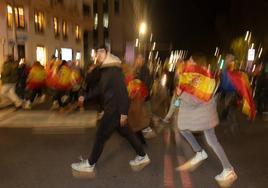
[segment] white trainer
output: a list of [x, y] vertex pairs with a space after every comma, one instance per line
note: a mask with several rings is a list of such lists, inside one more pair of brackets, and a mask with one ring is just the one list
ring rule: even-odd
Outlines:
[[72, 169], [77, 171], [80, 172], [84, 172], [93, 173], [95, 168], [95, 163], [94, 165], [90, 165], [88, 161], [89, 160], [85, 160], [81, 159], [81, 161], [77, 163], [72, 163], [71, 166]]
[[238, 178], [237, 175], [233, 169], [224, 169], [221, 173], [216, 176], [215, 175], [215, 180], [218, 182], [221, 187], [228, 187], [232, 185], [234, 181]]
[[186, 170], [190, 170], [192, 171], [196, 169], [201, 163], [203, 161], [208, 158], [208, 157], [207, 153], [203, 150], [201, 151], [196, 153], [196, 155], [192, 158], [182, 165], [176, 168], [176, 170], [182, 171]]
[[30, 110], [31, 108], [31, 103], [32, 102], [28, 101], [24, 104], [26, 105], [23, 105], [23, 109]]
[[147, 154], [145, 156], [141, 156], [137, 155], [133, 161], [132, 159], [129, 163], [129, 164], [132, 168], [133, 170], [138, 171], [142, 169], [150, 163], [150, 160]]

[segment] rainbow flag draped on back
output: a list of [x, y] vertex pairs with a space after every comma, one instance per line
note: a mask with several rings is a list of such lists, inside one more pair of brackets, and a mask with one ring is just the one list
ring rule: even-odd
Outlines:
[[212, 74], [208, 69], [196, 64], [186, 64], [182, 66], [179, 76], [179, 86], [182, 91], [189, 93], [195, 96], [204, 101], [209, 101], [211, 98], [214, 92], [216, 85], [216, 81]]
[[248, 115], [249, 118], [254, 119], [256, 114], [256, 110], [252, 95], [251, 88], [249, 82], [248, 77], [245, 73], [237, 71], [233, 71], [225, 70], [223, 73], [222, 79], [221, 82], [230, 83], [225, 86], [230, 85], [226, 88], [234, 88], [237, 93], [243, 98], [243, 102], [242, 111], [244, 114]]

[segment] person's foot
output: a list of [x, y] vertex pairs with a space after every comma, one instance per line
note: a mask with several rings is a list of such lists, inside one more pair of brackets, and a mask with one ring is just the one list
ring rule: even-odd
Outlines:
[[129, 163], [129, 164], [132, 168], [135, 171], [139, 171], [141, 170], [150, 163], [150, 160], [147, 154], [145, 156], [141, 156], [137, 155], [133, 161], [132, 159]]
[[23, 107], [23, 109], [28, 110], [32, 109], [31, 108], [31, 102], [29, 101], [27, 101]]
[[208, 158], [208, 157], [207, 153], [203, 150], [201, 151], [196, 153], [196, 155], [192, 158], [183, 164], [176, 168], [177, 171], [183, 171], [188, 170], [192, 171], [196, 169], [201, 163], [203, 161]]
[[162, 122], [167, 124], [170, 123], [170, 120], [166, 118], [160, 118], [160, 119]]
[[54, 101], [52, 105], [51, 110], [55, 110], [59, 108], [59, 105], [57, 101]]
[[14, 104], [17, 109], [22, 107], [23, 104], [22, 101], [17, 101], [19, 102], [15, 102], [15, 104]]
[[224, 169], [221, 173], [216, 176], [215, 175], [215, 179], [221, 187], [230, 187], [238, 177], [237, 176], [237, 175], [233, 169]]
[[88, 161], [88, 160], [81, 159], [81, 161], [77, 163], [73, 163], [71, 164], [71, 168], [76, 171], [81, 172], [93, 173], [95, 168], [95, 163], [94, 165], [90, 165]]

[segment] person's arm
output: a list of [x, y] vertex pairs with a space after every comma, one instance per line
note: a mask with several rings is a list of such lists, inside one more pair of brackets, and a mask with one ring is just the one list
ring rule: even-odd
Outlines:
[[120, 125], [123, 126], [127, 123], [128, 113], [129, 105], [129, 101], [128, 94], [125, 83], [124, 82], [123, 76], [120, 71], [120, 73], [115, 75], [114, 77], [115, 81], [114, 83], [116, 83], [116, 87], [114, 87], [118, 90], [116, 91], [118, 99], [118, 101], [117, 99], [119, 109], [120, 117]]

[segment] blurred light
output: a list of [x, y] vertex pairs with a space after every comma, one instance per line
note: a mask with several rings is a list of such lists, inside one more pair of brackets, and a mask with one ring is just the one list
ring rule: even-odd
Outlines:
[[157, 50], [155, 57], [156, 60], [158, 57], [158, 52]]
[[152, 50], [155, 50], [156, 44], [156, 42], [154, 42], [153, 45]]
[[252, 43], [251, 48], [252, 50], [254, 47], [254, 43]]
[[94, 19], [94, 29], [96, 30], [98, 26], [98, 14], [96, 12]]
[[103, 16], [103, 26], [106, 28], [110, 27], [109, 26], [109, 17], [107, 13], [106, 12]]
[[256, 67], [256, 64], [254, 64], [252, 70], [252, 72], [254, 72]]
[[221, 57], [222, 55], [220, 53], [217, 63], [219, 64], [220, 63]]
[[262, 46], [261, 48], [258, 56], [259, 59], [261, 57], [263, 50]]
[[92, 59], [94, 59], [96, 54], [94, 49], [91, 50], [91, 55]]
[[246, 33], [245, 39], [243, 40], [247, 41], [248, 40], [249, 32], [248, 30]]
[[143, 35], [146, 33], [146, 26], [145, 22], [142, 22], [139, 29], [139, 33]]
[[137, 46], [138, 48], [139, 40], [137, 37], [135, 44], [136, 48]]
[[81, 54], [82, 53], [78, 52], [76, 54], [76, 58], [77, 62], [79, 60], [81, 60]]
[[151, 32], [150, 38], [150, 42], [152, 42], [153, 36], [153, 34]]
[[220, 69], [223, 69], [224, 64], [224, 60], [223, 59], [221, 60]]
[[152, 52], [150, 51], [148, 59], [150, 60], [152, 55]]
[[248, 52], [248, 61], [254, 61], [255, 55], [255, 49], [249, 49]]
[[55, 57], [58, 58], [59, 58], [59, 54], [58, 49], [55, 49]]
[[164, 74], [161, 80], [161, 85], [164, 86], [166, 85], [167, 80], [167, 76], [168, 75]]
[[216, 49], [214, 55], [215, 56], [217, 57], [219, 53], [219, 47], [216, 47]]

